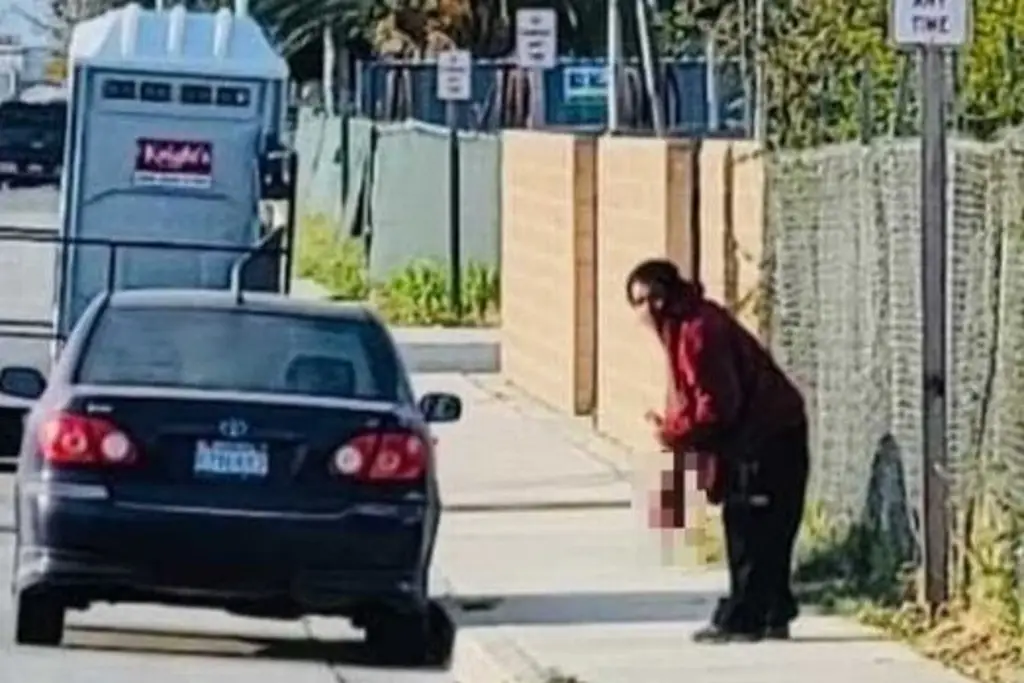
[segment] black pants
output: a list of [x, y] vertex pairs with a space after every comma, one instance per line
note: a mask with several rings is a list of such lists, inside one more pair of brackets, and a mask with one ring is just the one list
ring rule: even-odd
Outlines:
[[768, 627], [786, 625], [797, 616], [798, 607], [791, 588], [791, 564], [795, 543], [802, 517], [808, 477], [808, 438], [806, 424], [779, 434], [743, 460], [726, 463], [723, 515], [730, 580], [730, 595], [720, 602], [713, 619], [715, 625], [728, 630], [756, 633]]

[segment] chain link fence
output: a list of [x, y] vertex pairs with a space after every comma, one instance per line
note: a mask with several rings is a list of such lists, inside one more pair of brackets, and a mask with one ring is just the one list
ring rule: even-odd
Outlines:
[[[766, 284], [770, 293], [771, 341], [778, 359], [806, 390], [811, 423], [813, 470], [810, 497], [833, 517], [851, 525], [881, 519], [872, 526], [917, 556], [921, 532], [919, 502], [922, 479], [922, 347], [920, 189], [920, 142], [916, 139], [887, 139], [868, 144], [850, 144], [772, 153], [766, 161], [767, 194]], [[996, 143], [950, 140], [948, 275], [949, 384], [948, 391], [949, 476], [955, 511], [965, 513], [984, 495], [987, 504], [1018, 513], [1024, 511], [1024, 137], [1011, 135]], [[967, 546], [964, 514], [957, 514], [956, 547]]]

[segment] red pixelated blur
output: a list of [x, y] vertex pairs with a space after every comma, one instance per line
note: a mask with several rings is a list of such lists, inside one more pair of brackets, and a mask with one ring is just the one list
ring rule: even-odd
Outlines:
[[695, 505], [702, 505], [709, 501], [715, 502], [719, 487], [717, 462], [713, 455], [692, 453], [678, 454], [672, 458], [672, 468], [661, 472], [658, 483], [658, 488], [650, 494], [648, 501], [648, 523], [651, 528], [660, 529], [681, 529], [690, 528], [692, 520], [688, 520], [688, 510]]

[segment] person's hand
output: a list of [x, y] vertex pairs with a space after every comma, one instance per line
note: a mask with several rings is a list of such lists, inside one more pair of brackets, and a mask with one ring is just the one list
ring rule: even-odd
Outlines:
[[665, 440], [663, 431], [664, 425], [664, 418], [654, 411], [648, 410], [645, 414], [645, 419], [653, 428], [653, 433], [654, 439], [663, 450], [670, 450], [670, 446]]
[[664, 421], [661, 415], [652, 410], [647, 410], [644, 416], [645, 421], [660, 429], [663, 425]]

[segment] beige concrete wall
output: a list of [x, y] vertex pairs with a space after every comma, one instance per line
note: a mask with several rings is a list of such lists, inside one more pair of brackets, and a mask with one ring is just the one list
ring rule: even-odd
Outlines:
[[[709, 296], [733, 308], [750, 328], [757, 332], [756, 297], [761, 280], [764, 183], [763, 160], [756, 145], [747, 141], [706, 141], [700, 145], [644, 138], [579, 138], [562, 134], [510, 131], [503, 136], [502, 329], [502, 370], [506, 378], [560, 411], [579, 414], [595, 410], [597, 428], [627, 445], [644, 451], [651, 448], [649, 428], [641, 420], [645, 410], [662, 408], [665, 388], [665, 361], [653, 337], [638, 328], [625, 302], [624, 281], [629, 270], [641, 259], [665, 255], [679, 263], [684, 273], [693, 275], [697, 262]], [[693, 192], [699, 186], [699, 217], [692, 216]]]
[[505, 378], [558, 410], [571, 413], [590, 413], [594, 403], [594, 268], [596, 153], [596, 139], [569, 135], [510, 130], [503, 134], [502, 171], [502, 321], [501, 366]]
[[693, 271], [695, 217], [691, 216], [694, 159], [692, 146], [684, 141], [615, 137], [599, 141], [598, 183], [597, 284], [598, 307], [597, 398], [596, 424], [599, 430], [641, 453], [655, 450], [651, 431], [642, 418], [647, 409], [663, 410], [666, 390], [666, 359], [653, 333], [640, 327], [625, 300], [625, 279], [632, 268], [643, 259], [666, 256], [676, 261], [686, 275]]
[[702, 144], [700, 154], [700, 205], [701, 209], [700, 276], [710, 297], [727, 305], [752, 332], [761, 333], [757, 305], [761, 281], [761, 268], [763, 256], [764, 196], [765, 187], [763, 157], [757, 144], [750, 141], [710, 140]]

